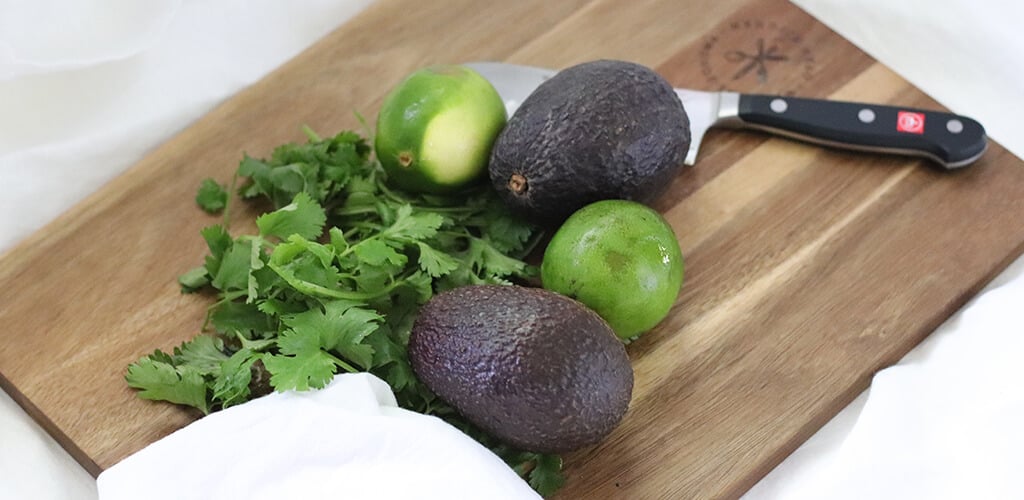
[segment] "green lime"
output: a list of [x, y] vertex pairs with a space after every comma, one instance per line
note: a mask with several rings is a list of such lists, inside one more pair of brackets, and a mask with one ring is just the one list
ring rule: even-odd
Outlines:
[[604, 200], [586, 206], [572, 214], [556, 232], [546, 249], [541, 266], [542, 287], [576, 299], [592, 309], [605, 319], [621, 339], [628, 341], [651, 329], [665, 318], [677, 297], [683, 281], [683, 260], [678, 242], [672, 229], [658, 213], [645, 205], [625, 200]]
[[409, 191], [444, 194], [456, 191], [484, 177], [493, 143], [507, 119], [504, 103], [492, 85], [478, 73], [464, 66], [448, 65], [423, 68], [411, 74], [386, 96], [378, 116], [375, 140], [375, 150], [378, 158], [393, 183]]

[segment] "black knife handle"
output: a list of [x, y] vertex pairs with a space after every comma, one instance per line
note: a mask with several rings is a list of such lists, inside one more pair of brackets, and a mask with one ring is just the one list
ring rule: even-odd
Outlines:
[[744, 125], [815, 143], [849, 149], [874, 151], [927, 157], [950, 169], [966, 166], [981, 156], [987, 147], [987, 139], [983, 126], [972, 118], [943, 112], [872, 104], [770, 95], [740, 94], [738, 106], [738, 115]]

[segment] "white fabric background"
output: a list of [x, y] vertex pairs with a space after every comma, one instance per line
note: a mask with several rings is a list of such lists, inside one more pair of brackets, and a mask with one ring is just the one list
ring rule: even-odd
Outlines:
[[[371, 0], [75, 0], [0, 0], [0, 215], [0, 251], [4, 251], [116, 175], [211, 108], [288, 59], [368, 4]], [[1024, 259], [1013, 266], [897, 366], [881, 371], [867, 391], [745, 496], [749, 499], [829, 498], [1024, 498], [1018, 473], [1024, 463], [1024, 433], [1019, 423], [1024, 413], [1024, 343]], [[902, 0], [796, 0], [799, 5], [950, 108], [981, 120], [993, 138], [1021, 157], [1024, 152], [1024, 39], [1019, 32], [1024, 6], [1013, 0]], [[0, 499], [95, 499], [95, 482], [5, 394], [0, 396]]]

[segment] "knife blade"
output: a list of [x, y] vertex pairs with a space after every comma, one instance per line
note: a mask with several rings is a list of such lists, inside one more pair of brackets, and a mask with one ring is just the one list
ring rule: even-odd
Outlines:
[[[763, 94], [747, 94], [727, 91], [715, 92], [676, 88], [675, 92], [679, 97], [690, 120], [691, 142], [684, 164], [695, 165], [700, 146], [706, 131], [713, 127], [761, 130], [772, 134], [826, 146], [853, 150], [924, 157], [949, 170], [965, 167], [979, 159], [987, 149], [987, 137], [983, 126], [972, 118], [940, 111], [876, 104]], [[497, 62], [472, 62], [463, 65], [473, 69], [489, 80], [504, 100], [508, 114], [512, 116], [521, 103], [541, 84], [558, 72], [545, 68]]]

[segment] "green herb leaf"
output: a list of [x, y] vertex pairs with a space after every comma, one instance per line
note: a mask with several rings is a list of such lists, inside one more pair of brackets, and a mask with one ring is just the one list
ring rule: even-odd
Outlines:
[[258, 306], [254, 304], [231, 301], [220, 303], [213, 311], [210, 317], [211, 323], [216, 331], [222, 333], [239, 333], [248, 338], [253, 337], [256, 332], [268, 332], [277, 328], [270, 316]]
[[398, 208], [395, 222], [383, 233], [390, 239], [413, 242], [420, 241], [433, 237], [445, 220], [443, 216], [434, 212], [413, 213], [413, 208], [405, 203]]
[[294, 390], [304, 391], [313, 388], [323, 388], [333, 377], [337, 359], [321, 349], [318, 336], [286, 329], [278, 338], [278, 345], [281, 351], [280, 355], [269, 355], [262, 358], [266, 368], [271, 374], [271, 384], [277, 391]]
[[213, 387], [213, 399], [221, 401], [223, 409], [246, 401], [250, 393], [249, 385], [252, 377], [252, 365], [258, 358], [253, 351], [244, 348], [234, 353], [230, 358], [223, 362], [218, 376]]
[[228, 198], [228, 194], [225, 187], [211, 178], [203, 179], [194, 201], [205, 211], [212, 214], [220, 213], [226, 206]]
[[322, 232], [326, 219], [326, 215], [322, 207], [306, 193], [301, 192], [295, 196], [291, 203], [275, 211], [263, 215], [257, 218], [256, 223], [262, 236], [273, 236], [281, 239], [285, 239], [294, 234], [306, 239], [316, 239]]
[[176, 366], [189, 366], [195, 368], [203, 375], [211, 374], [215, 375], [220, 372], [221, 363], [229, 357], [223, 353], [224, 343], [220, 338], [208, 335], [199, 335], [175, 348], [173, 358]]
[[205, 266], [199, 266], [188, 271], [180, 276], [179, 277], [178, 281], [182, 288], [182, 293], [192, 293], [204, 287], [210, 283], [210, 279], [209, 274]]
[[506, 254], [513, 254], [521, 252], [524, 246], [536, 232], [535, 228], [518, 217], [497, 208], [488, 212], [488, 219], [483, 231], [484, 237], [496, 250]]
[[231, 248], [233, 241], [231, 237], [223, 226], [219, 225], [213, 225], [205, 228], [201, 230], [201, 234], [208, 246], [210, 253], [205, 259], [205, 267], [209, 276], [213, 277], [218, 274], [225, 253]]
[[563, 486], [565, 480], [562, 471], [562, 459], [556, 455], [537, 454], [535, 460], [535, 467], [529, 472], [528, 479], [529, 484], [542, 496], [547, 496], [551, 495]]
[[379, 239], [371, 239], [364, 241], [360, 244], [353, 247], [355, 254], [360, 261], [370, 266], [380, 266], [386, 263], [396, 266], [404, 266], [407, 261], [407, 257], [399, 253], [389, 245]]
[[233, 242], [218, 263], [218, 268], [211, 283], [215, 288], [222, 291], [241, 290], [248, 290], [252, 248], [252, 240], [239, 240]]
[[176, 366], [155, 359], [151, 357], [145, 357], [129, 367], [126, 376], [127, 383], [131, 388], [139, 389], [138, 396], [143, 399], [168, 401], [172, 403], [196, 407], [204, 413], [209, 413], [209, 406], [207, 402], [206, 384], [199, 369], [190, 365]]
[[[363, 343], [364, 339], [377, 329], [382, 318], [374, 311], [364, 308], [358, 307], [359, 303], [347, 300], [335, 300], [326, 303], [323, 310], [313, 309], [302, 313], [281, 317], [284, 324], [293, 330], [293, 335], [307, 341], [316, 340], [318, 349], [338, 352], [347, 359], [354, 362], [365, 370], [372, 366], [373, 350], [371, 345]], [[291, 345], [282, 347], [282, 352], [292, 349]], [[303, 350], [308, 346], [303, 343]]]
[[475, 238], [471, 240], [469, 253], [473, 267], [484, 281], [499, 283], [504, 282], [501, 278], [513, 276], [522, 276], [526, 274], [527, 266], [524, 262], [510, 257], [502, 253], [485, 240]]
[[417, 244], [419, 251], [418, 261], [420, 268], [432, 277], [438, 277], [443, 276], [457, 269], [459, 264], [458, 260], [445, 253], [436, 250], [427, 244], [421, 242]]

